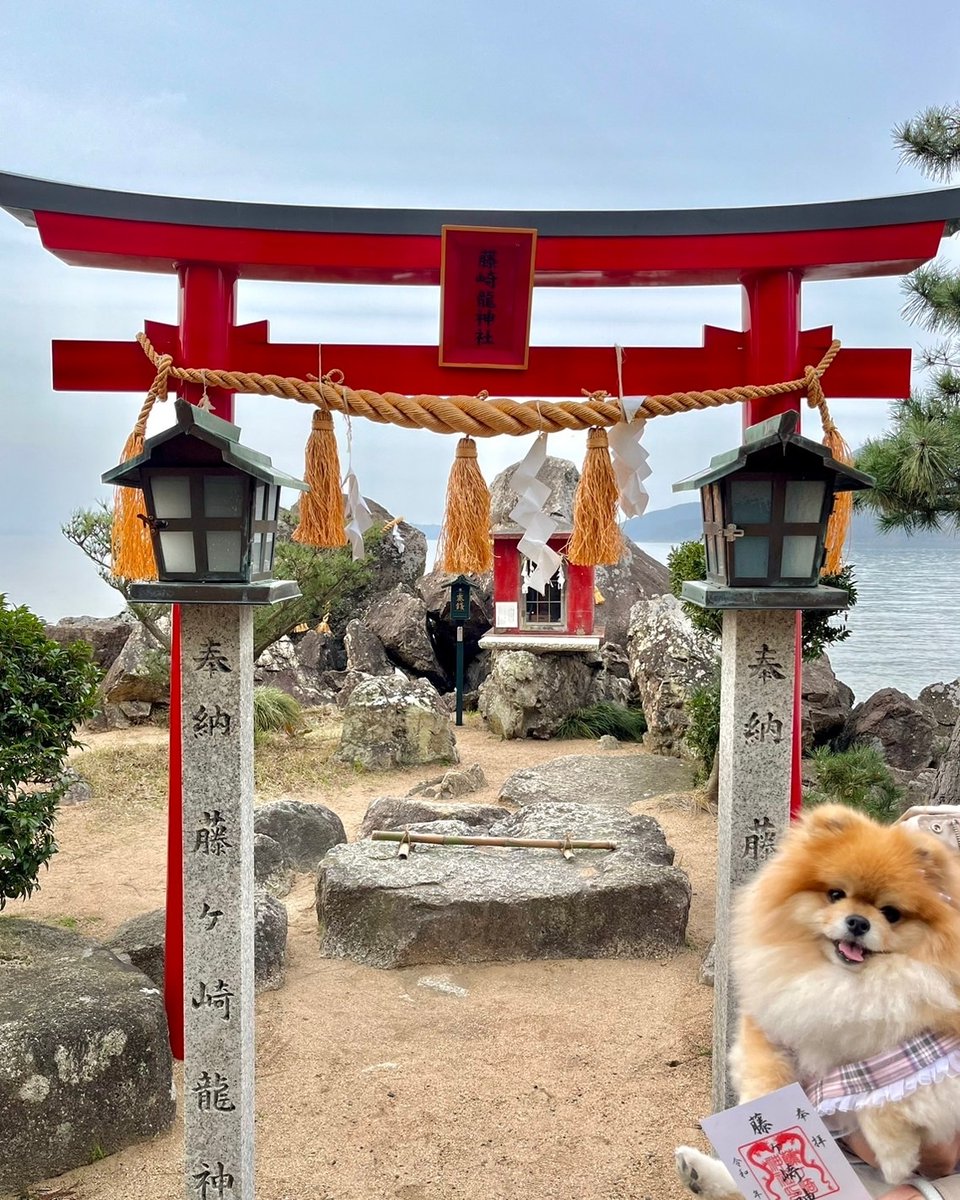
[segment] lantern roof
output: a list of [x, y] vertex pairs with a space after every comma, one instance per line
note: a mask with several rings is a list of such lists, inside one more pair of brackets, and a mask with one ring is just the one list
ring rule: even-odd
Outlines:
[[785, 454], [792, 448], [817, 460], [822, 467], [835, 475], [834, 487], [836, 491], [862, 490], [875, 486], [873, 477], [835, 459], [825, 445], [799, 435], [800, 414], [794, 411], [780, 414], [747, 428], [744, 432], [744, 443], [739, 447], [713, 456], [709, 467], [705, 471], [673, 484], [673, 492], [698, 489], [749, 467], [753, 458], [779, 445]]
[[308, 492], [309, 484], [275, 469], [268, 455], [241, 444], [239, 427], [199, 407], [178, 399], [175, 403], [176, 424], [146, 440], [141, 453], [107, 471], [101, 476], [102, 482], [130, 486], [141, 486], [141, 468], [150, 465], [155, 452], [161, 447], [179, 438], [194, 438], [210, 446], [220, 453], [223, 462], [267, 484]]

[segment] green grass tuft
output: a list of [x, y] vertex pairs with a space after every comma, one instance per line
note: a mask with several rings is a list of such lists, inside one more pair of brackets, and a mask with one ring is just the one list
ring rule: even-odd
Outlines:
[[255, 735], [273, 732], [283, 732], [291, 736], [295, 736], [306, 731], [306, 724], [301, 706], [292, 696], [275, 687], [255, 687], [253, 695], [254, 729]]
[[647, 728], [645, 717], [641, 709], [627, 707], [607, 701], [602, 701], [593, 705], [576, 710], [564, 719], [555, 736], [561, 739], [584, 738], [598, 738], [604, 735], [612, 735], [623, 741], [639, 742]]

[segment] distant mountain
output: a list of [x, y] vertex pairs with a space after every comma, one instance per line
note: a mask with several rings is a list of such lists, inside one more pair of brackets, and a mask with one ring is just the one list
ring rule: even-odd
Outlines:
[[[624, 524], [625, 533], [635, 542], [672, 543], [699, 539], [702, 535], [702, 521], [700, 504], [696, 502], [689, 502], [646, 513], [640, 518], [632, 518]], [[960, 548], [960, 536], [951, 532], [925, 532], [909, 535], [897, 530], [888, 534], [878, 531], [873, 514], [855, 511], [851, 531], [851, 543], [854, 549], [859, 546], [874, 546], [894, 549], [944, 547]]]

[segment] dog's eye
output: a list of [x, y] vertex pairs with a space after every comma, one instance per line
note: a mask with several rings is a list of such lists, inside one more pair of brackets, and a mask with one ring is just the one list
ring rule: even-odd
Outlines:
[[832, 903], [835, 903], [845, 898], [846, 893], [842, 890], [838, 889], [830, 889], [827, 893], [828, 900]]
[[901, 911], [897, 908], [893, 906], [886, 906], [880, 909], [881, 913], [890, 924], [895, 924], [901, 919], [902, 915]]

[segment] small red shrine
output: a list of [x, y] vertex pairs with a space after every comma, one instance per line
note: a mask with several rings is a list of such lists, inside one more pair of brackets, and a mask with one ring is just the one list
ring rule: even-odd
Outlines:
[[[597, 649], [601, 640], [594, 628], [594, 567], [571, 564], [565, 556], [541, 593], [528, 583], [536, 565], [519, 549], [523, 531], [515, 527], [497, 527], [492, 531], [494, 546], [494, 629], [481, 642], [485, 647], [523, 641], [528, 647], [532, 641], [549, 640], [554, 649]], [[562, 555], [571, 533], [570, 527], [558, 531], [547, 543], [549, 548]]]

